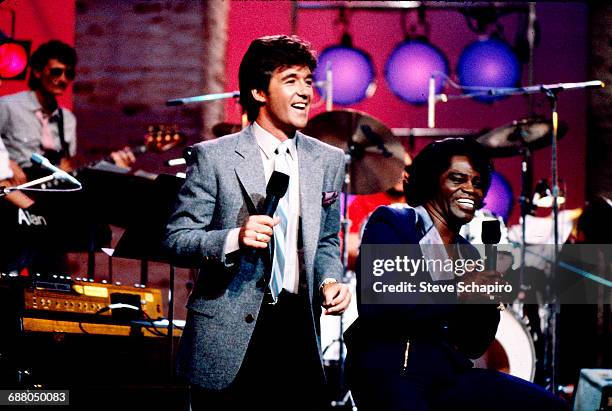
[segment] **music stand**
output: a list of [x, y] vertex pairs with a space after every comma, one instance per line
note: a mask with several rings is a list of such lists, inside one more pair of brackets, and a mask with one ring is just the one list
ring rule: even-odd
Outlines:
[[[172, 359], [173, 355], [174, 305], [175, 266], [170, 262], [168, 253], [162, 247], [166, 225], [172, 211], [179, 190], [183, 183], [184, 179], [171, 175], [160, 174], [156, 179], [142, 200], [147, 205], [139, 216], [135, 216], [120, 239], [113, 253], [114, 257], [142, 260], [144, 262], [152, 261], [169, 264], [168, 320], [168, 334], [170, 351], [171, 375], [173, 375]], [[141, 279], [141, 284], [146, 284], [147, 277]]]

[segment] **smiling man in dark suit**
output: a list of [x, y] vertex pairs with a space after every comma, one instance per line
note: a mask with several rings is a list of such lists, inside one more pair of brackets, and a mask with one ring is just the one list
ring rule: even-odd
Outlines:
[[[337, 193], [341, 190], [344, 168], [344, 152], [298, 132], [306, 125], [313, 92], [312, 74], [317, 62], [308, 44], [296, 37], [279, 35], [260, 38], [252, 42], [242, 60], [239, 75], [241, 103], [252, 123], [241, 132], [195, 145], [191, 164], [175, 210], [168, 225], [166, 245], [177, 260], [185, 260], [202, 265], [197, 282], [188, 302], [188, 315], [178, 354], [178, 370], [192, 385], [192, 409], [233, 409], [239, 407], [274, 410], [318, 409], [322, 403], [324, 376], [320, 353], [318, 317], [322, 306], [329, 315], [339, 315], [347, 308], [351, 297], [347, 286], [338, 282], [342, 271], [339, 255], [339, 204]], [[266, 195], [266, 184], [274, 170], [289, 174], [289, 186], [273, 218], [261, 214], [261, 205]]]
[[[481, 254], [459, 234], [461, 226], [471, 221], [476, 211], [484, 205], [484, 199], [490, 186], [493, 166], [484, 148], [473, 140], [462, 138], [449, 138], [431, 143], [418, 154], [407, 171], [409, 175], [404, 187], [408, 205], [404, 208], [380, 207], [372, 214], [366, 226], [356, 267], [359, 293], [358, 303], [359, 317], [344, 334], [347, 347], [346, 371], [348, 383], [360, 411], [464, 411], [515, 410], [568, 411], [567, 404], [535, 384], [497, 371], [473, 368], [472, 360], [481, 356], [493, 342], [504, 306], [497, 304], [505, 295], [463, 291], [457, 288], [447, 293], [407, 293], [404, 300], [398, 302], [390, 292], [377, 301], [364, 290], [371, 289], [376, 277], [369, 271], [371, 250], [398, 249], [410, 260], [479, 260]], [[475, 269], [460, 273], [451, 269], [449, 278], [432, 264], [416, 271], [413, 278], [403, 275], [401, 279], [414, 278], [413, 285], [422, 282], [440, 287], [459, 283], [482, 285], [506, 284], [498, 271]]]

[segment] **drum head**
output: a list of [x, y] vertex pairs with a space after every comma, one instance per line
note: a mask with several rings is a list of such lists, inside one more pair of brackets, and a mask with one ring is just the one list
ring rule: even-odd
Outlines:
[[474, 361], [474, 366], [478, 368], [494, 369], [530, 381], [534, 381], [536, 360], [534, 342], [529, 332], [523, 322], [512, 309], [507, 309], [502, 311], [500, 321], [494, 342], [483, 356]]

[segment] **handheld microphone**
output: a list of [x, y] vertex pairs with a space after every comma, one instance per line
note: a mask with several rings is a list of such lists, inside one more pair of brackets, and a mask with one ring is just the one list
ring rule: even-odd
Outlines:
[[[278, 206], [280, 200], [285, 194], [288, 188], [289, 180], [289, 175], [283, 173], [278, 171], [273, 171], [266, 188], [266, 197], [259, 213], [261, 215], [265, 215], [272, 217]], [[261, 254], [257, 249], [253, 248], [244, 254], [240, 264], [254, 264], [256, 260]], [[264, 275], [258, 284], [263, 287], [269, 281], [269, 272], [268, 275]]]
[[283, 173], [278, 171], [273, 171], [266, 188], [266, 197], [262, 206], [260, 214], [272, 217], [278, 206], [279, 201], [285, 194], [288, 188], [289, 180], [289, 175]]
[[58, 179], [62, 180], [67, 181], [77, 186], [82, 187], [81, 183], [75, 178], [63, 170], [50, 163], [50, 161], [45, 157], [34, 152], [31, 156], [32, 163], [39, 165], [53, 172], [53, 176]]
[[486, 266], [487, 270], [495, 271], [497, 268], [497, 251], [495, 244], [499, 243], [501, 237], [500, 222], [496, 219], [494, 220], [486, 220], [482, 222], [481, 240], [485, 245]]

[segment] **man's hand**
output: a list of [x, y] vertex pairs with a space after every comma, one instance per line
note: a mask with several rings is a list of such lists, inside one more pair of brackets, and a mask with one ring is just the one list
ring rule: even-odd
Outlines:
[[323, 304], [322, 305], [325, 309], [324, 314], [329, 315], [341, 315], [347, 308], [351, 300], [351, 292], [346, 284], [337, 283], [324, 284], [321, 290]]
[[266, 248], [272, 237], [273, 233], [273, 227], [280, 222], [280, 218], [278, 217], [273, 218], [266, 215], [255, 215], [249, 217], [242, 227], [240, 228], [239, 235], [239, 243], [241, 247], [262, 248]]
[[[13, 191], [5, 197], [8, 201], [12, 203], [16, 206], [23, 209], [30, 207], [34, 202], [32, 199], [20, 191]], [[4, 187], [8, 187], [14, 184], [11, 181], [7, 180], [0, 181], [0, 186]]]
[[[509, 283], [504, 279], [502, 274], [496, 271], [492, 271], [488, 270], [480, 271], [475, 270], [468, 273], [461, 277], [460, 281], [466, 284], [474, 283], [477, 285], [496, 285], [503, 286]], [[460, 302], [494, 301], [498, 302], [508, 297], [508, 294], [504, 293], [495, 293], [491, 294], [472, 292], [459, 293], [458, 297]]]
[[126, 168], [130, 168], [132, 164], [136, 161], [135, 155], [134, 154], [129, 147], [125, 147], [124, 149], [115, 151], [110, 154], [110, 156], [115, 164], [120, 167]]
[[23, 170], [15, 161], [11, 160], [9, 160], [9, 166], [13, 173], [13, 177], [9, 179], [10, 183], [10, 185], [14, 186], [23, 184], [27, 182], [27, 178]]
[[77, 163], [74, 158], [64, 157], [60, 159], [60, 161], [59, 168], [69, 173], [75, 170]]

